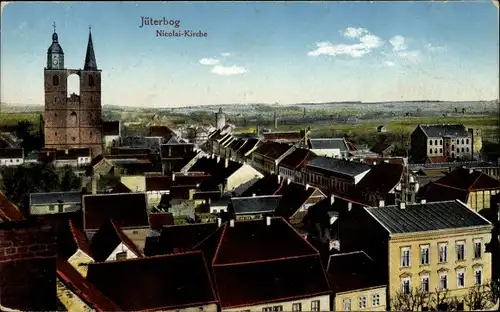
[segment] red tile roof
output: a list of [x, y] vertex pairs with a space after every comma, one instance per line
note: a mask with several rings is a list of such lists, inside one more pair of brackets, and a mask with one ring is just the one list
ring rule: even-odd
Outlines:
[[24, 156], [23, 149], [21, 148], [0, 148], [0, 159], [19, 158], [23, 158]]
[[173, 215], [171, 212], [160, 212], [156, 213], [150, 213], [149, 216], [149, 223], [151, 228], [154, 229], [160, 229], [164, 227], [165, 226], [172, 225], [174, 224], [174, 220]]
[[24, 219], [23, 215], [15, 205], [10, 202], [4, 194], [0, 191], [0, 221], [13, 221], [22, 220]]
[[65, 260], [61, 258], [57, 258], [57, 276], [62, 283], [93, 309], [100, 311], [122, 311], [122, 309], [104, 295], [93, 285], [88, 281], [72, 266]]
[[69, 223], [69, 227], [75, 243], [77, 249], [79, 249], [85, 253], [89, 256], [92, 257], [91, 247], [90, 244], [87, 239], [86, 235], [78, 228], [74, 225], [72, 219], [67, 222]]
[[109, 298], [115, 302], [125, 311], [164, 310], [174, 310], [211, 304], [216, 304], [217, 300], [202, 252], [190, 252], [186, 253], [162, 256], [156, 256], [137, 259], [131, 259], [89, 264], [87, 279]]
[[92, 254], [93, 258], [96, 262], [105, 261], [118, 246], [122, 243], [132, 252], [138, 257], [142, 257], [142, 254], [138, 248], [120, 229], [111, 219], [103, 225], [92, 238], [91, 246], [92, 250]]
[[382, 163], [372, 167], [372, 169], [362, 178], [356, 186], [357, 190], [366, 190], [380, 194], [387, 195], [401, 180], [403, 175], [404, 169], [402, 165], [386, 163], [382, 162]]
[[381, 154], [388, 151], [389, 149], [393, 147], [393, 145], [388, 143], [376, 143], [370, 150], [370, 151], [378, 154]]
[[280, 166], [291, 169], [296, 169], [301, 168], [301, 166], [306, 164], [309, 160], [315, 156], [315, 154], [307, 149], [299, 148], [298, 148], [291, 153], [282, 160], [279, 165]]
[[426, 188], [424, 192], [423, 196], [427, 201], [432, 202], [453, 200], [457, 199], [462, 201], [466, 203], [468, 200], [469, 193], [467, 190], [463, 190], [442, 185], [435, 182], [431, 182]]
[[283, 181], [278, 182], [278, 175], [272, 174], [268, 174], [254, 183], [254, 184], [240, 195], [243, 197], [252, 196], [254, 193], [258, 196], [263, 195], [272, 195], [276, 193], [280, 187], [282, 185]]
[[85, 232], [89, 230], [96, 231], [108, 220], [113, 219], [116, 224], [121, 227], [132, 227], [149, 226], [147, 212], [146, 193], [123, 193], [121, 194], [111, 194], [85, 195], [83, 198], [84, 228]]
[[215, 255], [212, 264], [217, 265], [244, 263], [277, 259], [292, 257], [300, 257], [310, 255], [317, 255], [318, 251], [298, 234], [294, 228], [286, 222], [282, 217], [277, 218], [272, 218], [270, 226], [266, 225], [266, 220], [236, 221], [234, 228], [226, 224]]
[[491, 177], [484, 173], [479, 171], [471, 170], [463, 168], [457, 168], [435, 182], [434, 183], [462, 190], [472, 191], [487, 190], [495, 190], [500, 189], [500, 181]]
[[[282, 218], [289, 219], [296, 213], [298, 209], [302, 207], [309, 198], [316, 192], [320, 192], [317, 188], [313, 187], [309, 187], [307, 191], [304, 185], [293, 182], [289, 184], [284, 184], [276, 194], [282, 196], [278, 206], [275, 211], [274, 215], [284, 217]], [[318, 197], [317, 201], [320, 201], [324, 196]]]
[[430, 164], [439, 163], [445, 163], [449, 161], [449, 158], [445, 156], [434, 156], [432, 157], [428, 157], [426, 161], [426, 163], [432, 163]]
[[149, 136], [160, 136], [168, 139], [175, 134], [174, 133], [168, 126], [151, 126], [149, 129]]
[[219, 297], [219, 302], [222, 309], [226, 309], [264, 304], [283, 301], [299, 300], [305, 298], [330, 294], [331, 292], [319, 255], [310, 255], [299, 257], [293, 257], [277, 260], [234, 265], [213, 266], [214, 278]]
[[292, 148], [292, 145], [270, 141], [266, 141], [261, 144], [254, 152], [268, 158], [275, 160], [282, 156], [285, 153]]

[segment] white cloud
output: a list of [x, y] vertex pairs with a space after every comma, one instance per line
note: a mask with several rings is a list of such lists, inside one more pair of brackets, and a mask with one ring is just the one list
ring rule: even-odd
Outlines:
[[446, 47], [440, 46], [436, 46], [430, 43], [427, 43], [425, 46], [426, 49], [431, 52], [444, 52], [446, 51]]
[[353, 38], [357, 38], [369, 33], [369, 31], [363, 28], [359, 28], [349, 27], [344, 30], [343, 35], [344, 37]]
[[386, 61], [384, 62], [385, 66], [391, 67], [395, 65], [395, 63], [391, 61]]
[[227, 52], [223, 53], [221, 53], [221, 56], [226, 57], [231, 56], [231, 53]]
[[227, 66], [217, 65], [212, 68], [211, 72], [218, 75], [227, 76], [238, 75], [246, 73], [248, 71], [243, 67], [234, 65], [230, 66]]
[[374, 49], [383, 45], [381, 38], [369, 33], [366, 29], [358, 28], [353, 28], [349, 27], [344, 32], [344, 36], [352, 38], [359, 38], [360, 43], [352, 44], [336, 44], [326, 41], [317, 43], [317, 48], [314, 50], [307, 53], [310, 56], [329, 55], [327, 56], [347, 55], [355, 58], [359, 58], [370, 52]]
[[412, 61], [415, 61], [420, 57], [421, 53], [420, 51], [416, 50], [407, 50], [405, 51], [401, 51], [397, 52], [397, 55], [401, 58]]
[[408, 47], [407, 46], [405, 42], [405, 38], [403, 36], [397, 35], [393, 37], [389, 41], [393, 47], [393, 51], [402, 51], [407, 50]]
[[219, 62], [219, 60], [210, 58], [204, 58], [199, 60], [199, 63], [203, 65], [212, 66], [217, 65]]

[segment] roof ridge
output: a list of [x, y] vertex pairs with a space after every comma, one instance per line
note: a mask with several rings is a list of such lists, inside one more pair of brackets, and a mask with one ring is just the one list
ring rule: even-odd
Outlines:
[[273, 262], [277, 262], [287, 260], [299, 259], [303, 258], [312, 257], [319, 257], [319, 255], [317, 254], [308, 254], [304, 255], [290, 256], [283, 257], [266, 259], [247, 261], [237, 262], [233, 262], [217, 264], [213, 264], [213, 267], [217, 268], [218, 267], [238, 266], [241, 265], [256, 264]]
[[227, 228], [227, 223], [223, 224], [223, 228], [221, 236], [217, 245], [216, 250], [214, 254], [213, 258], [211, 262], [213, 268], [216, 259], [217, 259], [219, 252], [220, 249], [222, 244], [223, 239], [224, 239]]

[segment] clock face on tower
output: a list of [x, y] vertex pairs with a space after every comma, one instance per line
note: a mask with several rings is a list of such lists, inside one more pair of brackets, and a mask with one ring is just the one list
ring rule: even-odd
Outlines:
[[59, 62], [57, 58], [54, 58], [52, 62], [54, 66], [55, 65], [58, 65]]

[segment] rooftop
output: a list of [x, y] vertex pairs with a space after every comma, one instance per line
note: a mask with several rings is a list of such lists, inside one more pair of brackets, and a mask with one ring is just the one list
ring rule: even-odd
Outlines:
[[121, 230], [118, 226], [117, 227], [111, 219], [101, 226], [99, 230], [95, 234], [92, 238], [91, 245], [92, 255], [93, 259], [97, 262], [106, 261], [113, 251], [122, 243], [133, 253], [138, 257], [142, 257], [142, 254], [138, 248]]
[[0, 159], [6, 159], [13, 158], [11, 159], [18, 158], [23, 158], [24, 153], [22, 148], [0, 148]]
[[58, 204], [81, 204], [82, 200], [82, 193], [78, 191], [69, 191], [67, 192], [60, 192], [38, 193], [30, 193], [30, 205], [48, 205], [53, 204], [51, 205]]
[[233, 210], [236, 215], [257, 214], [267, 213], [272, 212], [277, 208], [282, 196], [277, 195], [262, 195], [264, 196], [240, 197], [235, 197], [231, 198], [231, 206]]
[[483, 190], [490, 189], [500, 189], [500, 181], [491, 177], [486, 174], [482, 172], [471, 169], [461, 168], [457, 168], [435, 182], [437, 184], [462, 190], [471, 191]]
[[371, 169], [371, 166], [363, 163], [349, 161], [342, 159], [331, 158], [323, 156], [319, 156], [310, 160], [307, 165], [309, 167], [314, 167], [319, 168], [324, 170], [338, 173], [343, 174], [349, 176], [356, 176]]
[[23, 215], [15, 205], [9, 201], [5, 195], [0, 191], [0, 222], [13, 221], [23, 220], [24, 219]]
[[455, 201], [448, 201], [413, 204], [407, 204], [404, 209], [394, 205], [372, 208], [363, 208], [370, 214], [391, 234], [411, 233], [420, 232], [473, 227], [491, 225], [491, 223], [459, 201]]
[[443, 137], [447, 136], [454, 137], [467, 137], [471, 135], [467, 130], [464, 125], [456, 125], [442, 124], [440, 125], [420, 125], [420, 127], [427, 136], [428, 137]]
[[101, 292], [120, 306], [124, 311], [136, 311], [152, 309], [173, 310], [209, 304], [217, 301], [215, 292], [214, 292], [205, 261], [201, 252], [190, 252], [188, 253], [123, 260], [89, 264], [87, 279], [98, 288]]
[[341, 152], [345, 152], [349, 150], [347, 143], [344, 138], [310, 138], [308, 141], [308, 145], [310, 149], [339, 149]]
[[246, 139], [245, 143], [241, 145], [241, 146], [238, 150], [239, 153], [246, 154], [260, 142], [258, 139], [254, 138], [249, 138], [247, 139]]
[[[294, 182], [289, 183], [291, 184], [284, 184], [276, 193], [282, 195], [281, 199], [278, 206], [275, 211], [275, 216], [280, 216], [287, 219], [293, 216], [298, 209], [316, 192], [321, 193], [318, 189], [314, 187], [310, 187], [306, 189], [304, 185]], [[322, 198], [318, 197], [318, 201]]]
[[240, 195], [246, 197], [252, 196], [253, 194], [260, 195], [273, 195], [281, 186], [283, 181], [279, 181], [277, 174], [268, 174], [258, 180]]
[[404, 168], [402, 165], [386, 163], [382, 162], [377, 165], [373, 166], [371, 170], [360, 180], [356, 187], [361, 190], [367, 190], [381, 194], [388, 194], [396, 185], [400, 183], [403, 175]]
[[262, 156], [275, 160], [282, 156], [284, 154], [293, 147], [291, 145], [284, 143], [280, 143], [272, 141], [266, 141], [261, 144], [255, 151], [255, 153], [261, 154]]
[[307, 149], [299, 148], [298, 148], [288, 155], [281, 161], [279, 165], [288, 168], [297, 169], [304, 165], [311, 159], [316, 156], [315, 155], [314, 153]]

